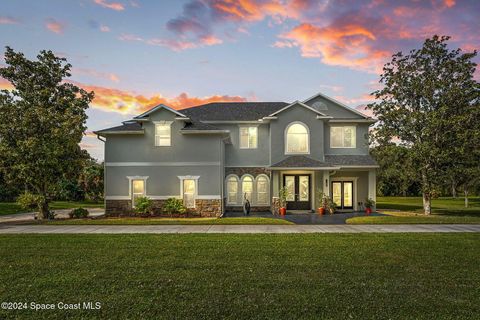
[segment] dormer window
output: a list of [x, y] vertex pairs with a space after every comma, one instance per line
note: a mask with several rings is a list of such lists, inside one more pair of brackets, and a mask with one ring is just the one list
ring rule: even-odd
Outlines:
[[171, 146], [171, 126], [172, 122], [170, 121], [161, 121], [159, 122], [155, 122], [155, 146]]
[[285, 133], [285, 154], [309, 154], [309, 131], [308, 127], [304, 124], [300, 122], [291, 122], [287, 127]]
[[240, 138], [240, 148], [243, 149], [255, 149], [257, 148], [258, 140], [258, 128], [255, 126], [242, 126], [241, 125], [239, 134]]

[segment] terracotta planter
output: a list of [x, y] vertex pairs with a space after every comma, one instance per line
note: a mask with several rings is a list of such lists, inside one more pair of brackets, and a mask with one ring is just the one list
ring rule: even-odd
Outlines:
[[321, 207], [317, 209], [317, 211], [320, 215], [324, 215], [325, 213], [325, 208], [323, 207]]
[[286, 213], [286, 208], [285, 207], [281, 207], [279, 210], [280, 215], [285, 215]]
[[372, 209], [370, 208], [366, 208], [365, 211], [367, 215], [370, 215], [372, 213]]

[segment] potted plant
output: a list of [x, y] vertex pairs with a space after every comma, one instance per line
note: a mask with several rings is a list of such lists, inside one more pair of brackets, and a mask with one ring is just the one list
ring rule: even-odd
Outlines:
[[375, 205], [375, 201], [373, 199], [369, 198], [367, 198], [365, 202], [365, 211], [367, 215], [371, 214], [372, 212], [372, 207], [376, 206]]
[[285, 185], [284, 187], [280, 188], [279, 192], [279, 196], [280, 206], [279, 211], [280, 215], [285, 215], [286, 213], [286, 204], [289, 193], [289, 192]]
[[334, 214], [336, 210], [336, 206], [337, 207], [335, 203], [332, 199], [327, 197], [327, 207], [329, 214]]
[[320, 215], [324, 215], [327, 207], [328, 201], [328, 196], [319, 189], [318, 194], [319, 201], [320, 205], [318, 209], [317, 207], [317, 211]]

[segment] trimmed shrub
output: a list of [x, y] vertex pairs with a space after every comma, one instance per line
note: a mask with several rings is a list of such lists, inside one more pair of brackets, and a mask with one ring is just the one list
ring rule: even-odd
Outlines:
[[30, 193], [31, 192], [25, 192], [17, 197], [17, 204], [22, 208], [28, 210], [38, 210], [39, 207], [45, 202], [45, 198], [42, 196]]
[[135, 211], [140, 214], [142, 215], [146, 215], [151, 214], [151, 213], [153, 206], [153, 202], [150, 198], [146, 197], [138, 197], [135, 202]]
[[81, 208], [77, 208], [70, 211], [69, 216], [71, 218], [76, 219], [80, 218], [84, 218], [88, 217], [89, 213], [87, 209]]
[[176, 214], [183, 214], [187, 212], [187, 208], [184, 205], [182, 200], [180, 199], [174, 198], [170, 198], [165, 201], [165, 203], [163, 209], [164, 212], [171, 215]]

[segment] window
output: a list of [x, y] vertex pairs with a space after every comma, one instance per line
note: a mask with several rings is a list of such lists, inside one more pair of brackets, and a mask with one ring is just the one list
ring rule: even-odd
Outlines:
[[246, 127], [242, 126], [241, 128], [240, 126], [240, 148], [245, 149], [253, 149], [257, 148], [258, 128], [256, 127]]
[[227, 203], [230, 204], [237, 204], [238, 200], [238, 178], [234, 176], [230, 176], [227, 181]]
[[330, 148], [356, 148], [356, 126], [338, 126], [336, 127], [331, 127], [330, 132]]
[[257, 204], [260, 205], [268, 205], [269, 203], [269, 187], [268, 178], [265, 176], [261, 175], [257, 177]]
[[155, 146], [171, 146], [171, 124], [172, 122], [163, 121], [161, 122], [156, 122], [155, 125]]
[[308, 127], [302, 123], [298, 122], [294, 122], [289, 125], [286, 129], [286, 153], [290, 154], [309, 153], [309, 134]]
[[145, 180], [135, 179], [133, 179], [131, 183], [132, 183], [131, 187], [132, 193], [132, 207], [135, 207], [136, 201], [137, 198], [145, 196]]
[[242, 198], [244, 199], [248, 199], [252, 204], [253, 185], [253, 181], [252, 177], [248, 176], [244, 176], [242, 180]]
[[183, 182], [183, 199], [185, 207], [190, 208], [195, 208], [195, 204], [196, 184], [196, 180], [190, 179], [184, 179]]

